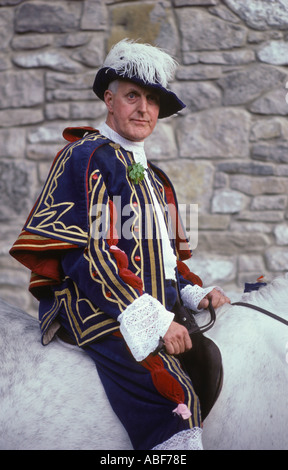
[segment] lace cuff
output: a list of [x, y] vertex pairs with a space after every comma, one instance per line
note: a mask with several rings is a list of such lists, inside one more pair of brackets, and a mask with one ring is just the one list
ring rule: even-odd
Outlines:
[[184, 306], [193, 310], [197, 312], [200, 312], [204, 309], [198, 309], [198, 306], [201, 300], [210, 292], [215, 288], [216, 289], [223, 293], [225, 292], [220, 288], [216, 286], [209, 287], [205, 288], [203, 288], [197, 285], [191, 286], [193, 285], [186, 285], [181, 291], [181, 296]]
[[147, 294], [145, 294], [137, 299], [120, 314], [117, 319], [120, 323], [120, 330], [128, 346], [136, 361], [141, 361], [144, 359], [158, 347], [160, 336], [164, 336], [168, 329], [174, 317], [174, 314], [166, 309], [158, 300]]
[[151, 450], [203, 450], [202, 437], [202, 429], [196, 427], [194, 428], [182, 431], [174, 435], [169, 439], [161, 444], [158, 445]]

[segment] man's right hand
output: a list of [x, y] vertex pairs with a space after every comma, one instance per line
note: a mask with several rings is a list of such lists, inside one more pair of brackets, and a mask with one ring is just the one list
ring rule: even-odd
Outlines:
[[175, 355], [183, 353], [191, 349], [192, 347], [192, 342], [187, 329], [182, 325], [181, 325], [176, 322], [172, 321], [163, 339], [164, 339], [166, 352], [171, 355]]

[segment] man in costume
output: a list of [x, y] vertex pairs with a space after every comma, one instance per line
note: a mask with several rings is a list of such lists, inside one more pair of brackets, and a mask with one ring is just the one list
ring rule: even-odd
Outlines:
[[[186, 357], [186, 365], [193, 347], [187, 329], [177, 321], [177, 313], [184, 305], [196, 311], [207, 307], [209, 299], [215, 308], [229, 301], [221, 289], [212, 287], [204, 289], [201, 280], [191, 272], [183, 261], [192, 255], [178, 216], [175, 192], [167, 176], [158, 168], [147, 161], [143, 142], [152, 132], [158, 120], [178, 112], [185, 106], [166, 86], [175, 69], [176, 63], [168, 54], [155, 47], [124, 40], [112, 48], [95, 79], [93, 90], [99, 98], [106, 102], [108, 119], [97, 128], [67, 128], [63, 134], [69, 143], [56, 156], [44, 187], [10, 253], [31, 270], [30, 290], [39, 300], [39, 316], [43, 345], [48, 344], [56, 333], [83, 348], [94, 361], [112, 407], [126, 428], [135, 449], [202, 449], [201, 432], [202, 423], [200, 403], [190, 378], [182, 366], [179, 358]], [[161, 338], [165, 347], [156, 352]]]

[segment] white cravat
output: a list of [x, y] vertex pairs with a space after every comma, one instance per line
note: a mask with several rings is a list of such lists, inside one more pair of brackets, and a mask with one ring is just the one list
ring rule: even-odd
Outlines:
[[[171, 246], [166, 226], [161, 208], [158, 202], [153, 187], [146, 171], [145, 173], [145, 179], [150, 189], [153, 200], [155, 210], [159, 224], [162, 242], [164, 267], [165, 271], [165, 278], [175, 280], [176, 257]], [[135, 142], [125, 139], [108, 126], [106, 123], [102, 123], [98, 128], [101, 134], [105, 136], [114, 142], [120, 144], [125, 150], [133, 153], [133, 156], [136, 163], [141, 163], [144, 168], [148, 168], [147, 160], [144, 148], [144, 141], [140, 142]]]

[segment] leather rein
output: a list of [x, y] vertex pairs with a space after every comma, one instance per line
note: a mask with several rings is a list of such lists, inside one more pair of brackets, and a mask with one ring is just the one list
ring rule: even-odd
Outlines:
[[[241, 306], [256, 310], [288, 326], [288, 321], [277, 315], [269, 311], [255, 305], [244, 302], [235, 302], [230, 305], [237, 306]], [[210, 320], [207, 324], [200, 327], [194, 328], [191, 330], [187, 329], [190, 335], [194, 333], [200, 332], [203, 333], [207, 331], [212, 328], [215, 323], [216, 319], [216, 315], [214, 307], [213, 308], [211, 299], [209, 299], [209, 304], [208, 309], [210, 313]], [[164, 348], [165, 343], [162, 337], [160, 337], [159, 344], [155, 351], [151, 354], [155, 355]]]
[[255, 305], [243, 302], [236, 302], [230, 305], [234, 305], [246, 307], [256, 310], [262, 313], [267, 315], [276, 320], [279, 321], [288, 326], [288, 321], [277, 315], [269, 311]]
[[[235, 302], [230, 305], [235, 306], [240, 306], [249, 308], [260, 312], [288, 326], [288, 321], [281, 317], [267, 310], [252, 304], [244, 302]], [[216, 320], [216, 315], [210, 299], [209, 303], [209, 307], [208, 308], [210, 313], [211, 319], [210, 317], [210, 322], [202, 327], [199, 328], [202, 333], [210, 329], [214, 324]]]

